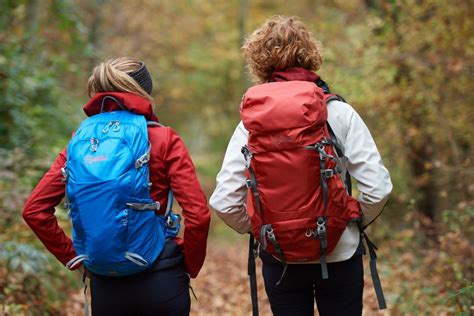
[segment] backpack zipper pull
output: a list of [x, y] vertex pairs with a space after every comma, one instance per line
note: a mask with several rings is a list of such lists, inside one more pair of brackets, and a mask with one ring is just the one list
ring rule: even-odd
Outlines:
[[110, 121], [102, 131], [104, 133], [108, 133], [110, 128], [114, 123], [114, 121]]
[[92, 137], [90, 140], [90, 149], [92, 152], [96, 152], [99, 144], [99, 140], [96, 138]]
[[114, 132], [118, 132], [120, 129], [120, 121], [112, 121], [114, 126], [113, 130]]

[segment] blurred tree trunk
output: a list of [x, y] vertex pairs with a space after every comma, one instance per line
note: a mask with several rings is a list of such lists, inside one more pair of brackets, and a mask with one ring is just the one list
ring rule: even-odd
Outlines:
[[[412, 97], [416, 94], [416, 86], [412, 74], [413, 70], [404, 57], [407, 43], [406, 34], [399, 30], [400, 22], [400, 15], [404, 13], [397, 5], [389, 1], [378, 2], [365, 0], [366, 7], [380, 16], [386, 24], [384, 33], [375, 35], [386, 36], [385, 43], [394, 49], [394, 54], [392, 61], [395, 67], [394, 85], [399, 88], [398, 95], [395, 99], [398, 104], [399, 114], [403, 131], [403, 141], [407, 149], [407, 158], [410, 172], [411, 182], [413, 186], [416, 210], [428, 218], [430, 223], [436, 218], [439, 190], [437, 185], [435, 169], [433, 167], [435, 159], [435, 144], [429, 132], [427, 120], [426, 100], [416, 100]], [[429, 45], [422, 45], [417, 54], [421, 54], [423, 50], [429, 49]]]
[[[239, 10], [239, 19], [238, 23], [239, 29], [239, 50], [243, 44], [245, 40], [246, 32], [246, 21], [248, 9], [248, 0], [240, 0], [239, 3], [240, 3]], [[245, 63], [244, 61], [242, 64], [241, 91], [244, 91], [249, 85], [250, 81], [246, 70]]]
[[89, 30], [88, 43], [93, 47], [94, 51], [92, 55], [89, 59], [89, 69], [91, 69], [97, 64], [99, 56], [96, 52], [101, 51], [100, 30], [102, 23], [102, 10], [103, 12], [102, 6], [105, 4], [106, 0], [90, 0], [88, 11], [91, 13], [92, 19], [90, 23]]
[[12, 11], [14, 10], [15, 6], [15, 4], [10, 2], [3, 2], [1, 6], [2, 10], [2, 14], [0, 14], [0, 29], [2, 29], [2, 31], [0, 34], [0, 40], [7, 37], [9, 35], [8, 31], [12, 25], [12, 24], [14, 20], [15, 16]]
[[26, 41], [25, 46], [26, 50], [34, 49], [36, 45], [37, 39], [36, 41], [39, 23], [39, 0], [30, 0], [26, 2], [25, 27]]

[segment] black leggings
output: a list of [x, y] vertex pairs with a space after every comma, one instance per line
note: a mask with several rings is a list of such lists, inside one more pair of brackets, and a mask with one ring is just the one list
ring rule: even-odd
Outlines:
[[273, 314], [277, 316], [289, 315], [314, 315], [314, 300], [316, 300], [318, 310], [320, 315], [349, 316], [362, 314], [362, 301], [364, 281], [362, 255], [354, 255], [350, 260], [328, 264], [329, 279], [322, 280], [320, 264], [290, 264], [280, 285], [276, 285], [281, 276], [283, 268], [281, 263], [265, 252], [262, 256], [263, 265], [262, 269], [266, 292], [268, 296]]
[[104, 277], [95, 275], [91, 275], [91, 291], [92, 301], [91, 303], [93, 316], [111, 315], [117, 316], [124, 315], [177, 315], [189, 315], [190, 310], [189, 279], [182, 264], [180, 265], [154, 271], [147, 271], [136, 275], [124, 277]]

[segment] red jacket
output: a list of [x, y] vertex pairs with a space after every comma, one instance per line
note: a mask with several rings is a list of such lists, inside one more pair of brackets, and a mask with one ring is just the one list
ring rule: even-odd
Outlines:
[[[186, 270], [193, 279], [198, 275], [205, 258], [208, 232], [210, 221], [210, 213], [207, 205], [207, 201], [196, 176], [193, 164], [185, 145], [178, 135], [170, 127], [149, 127], [148, 132], [151, 145], [150, 174], [152, 184], [151, 193], [152, 199], [163, 205], [167, 205], [168, 191], [172, 189], [174, 196], [182, 208], [185, 228], [183, 240], [177, 239], [178, 243], [184, 248]], [[54, 214], [55, 208], [65, 196], [65, 185], [62, 181], [61, 169], [66, 163], [66, 149], [64, 149], [33, 191], [28, 199], [23, 212], [23, 218], [46, 247], [63, 265], [76, 256], [71, 240], [58, 225], [57, 219]], [[128, 93], [105, 93], [115, 97], [131, 112], [142, 114], [149, 120], [158, 121], [152, 110], [152, 106], [149, 101], [139, 96]], [[84, 112], [89, 116], [100, 113], [100, 102], [104, 94], [96, 94], [84, 107]], [[105, 103], [104, 110], [109, 111], [119, 109], [113, 100], [108, 99]]]

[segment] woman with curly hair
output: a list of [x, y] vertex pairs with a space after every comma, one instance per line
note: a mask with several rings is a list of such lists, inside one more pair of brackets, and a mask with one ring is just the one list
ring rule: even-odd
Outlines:
[[[90, 280], [93, 315], [188, 315], [190, 311], [189, 279], [197, 276], [205, 259], [210, 216], [206, 198], [198, 181], [193, 164], [185, 144], [172, 128], [160, 125], [153, 109], [152, 79], [144, 63], [129, 57], [121, 57], [104, 62], [95, 67], [88, 81], [89, 99], [83, 109], [88, 118], [76, 132], [68, 147], [61, 152], [29, 197], [23, 212], [24, 219], [50, 252], [70, 270], [87, 270]], [[66, 192], [73, 226], [73, 241], [68, 237], [58, 223], [55, 213], [55, 208], [65, 196]], [[182, 239], [175, 237], [180, 225], [170, 225], [169, 211], [174, 196], [182, 208], [186, 225]], [[134, 152], [136, 141], [141, 139], [142, 151]], [[91, 127], [94, 138], [87, 134], [87, 127]], [[113, 178], [114, 170], [119, 170], [120, 174]]]
[[[361, 242], [361, 228], [371, 223], [380, 214], [392, 188], [390, 176], [382, 161], [372, 136], [361, 118], [349, 104], [331, 94], [327, 85], [316, 73], [323, 62], [321, 45], [298, 18], [278, 16], [267, 21], [247, 38], [243, 46], [243, 53], [249, 69], [258, 84], [250, 88], [243, 97], [240, 109], [241, 119], [230, 140], [210, 203], [222, 220], [238, 233], [251, 233], [260, 243], [260, 255], [265, 288], [274, 315], [314, 315], [314, 300], [321, 315], [358, 315], [362, 314], [363, 272], [362, 255], [365, 250]], [[356, 181], [360, 196], [356, 199], [347, 194], [351, 182], [346, 180], [349, 173]]]

